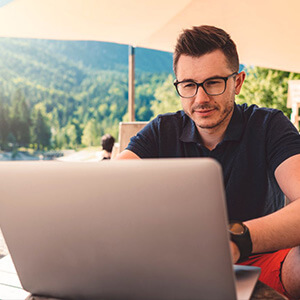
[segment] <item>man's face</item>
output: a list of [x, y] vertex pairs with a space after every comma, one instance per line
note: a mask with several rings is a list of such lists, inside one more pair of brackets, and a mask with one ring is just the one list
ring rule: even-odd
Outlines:
[[[235, 94], [238, 94], [244, 79], [245, 74], [239, 74], [235, 80], [235, 76], [231, 77], [227, 80], [226, 89], [222, 95], [212, 96], [206, 94], [202, 87], [199, 87], [196, 95], [191, 98], [181, 98], [182, 106], [185, 112], [196, 124], [200, 133], [202, 129], [213, 131], [223, 128], [226, 129], [232, 115], [234, 106]], [[190, 80], [200, 83], [209, 78], [214, 77], [226, 77], [232, 74], [234, 71], [230, 69], [227, 63], [226, 58], [222, 51], [217, 50], [199, 57], [194, 57], [185, 55], [181, 55], [177, 64], [177, 81]]]

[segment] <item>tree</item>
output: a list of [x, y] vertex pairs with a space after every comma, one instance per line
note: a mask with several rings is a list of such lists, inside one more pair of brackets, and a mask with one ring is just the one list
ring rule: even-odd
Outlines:
[[139, 121], [146, 121], [150, 120], [153, 114], [150, 103], [154, 98], [154, 94], [157, 87], [158, 86], [154, 83], [149, 82], [145, 83], [140, 82], [142, 83], [136, 87], [135, 92], [136, 95], [135, 100], [135, 108], [136, 120]]
[[77, 148], [77, 133], [76, 128], [74, 124], [68, 124], [66, 127], [66, 134], [68, 138], [68, 143], [69, 147], [73, 148]]
[[42, 150], [49, 147], [50, 146], [51, 132], [50, 126], [49, 126], [47, 117], [43, 114], [41, 109], [37, 109], [34, 113], [33, 119], [32, 134], [32, 142], [37, 145], [37, 150]]
[[16, 144], [16, 139], [12, 133], [10, 132], [8, 135], [7, 139], [8, 145], [10, 149], [10, 150], [14, 150], [16, 147], [17, 149]]
[[93, 146], [98, 145], [100, 144], [100, 140], [99, 131], [97, 127], [97, 123], [95, 119], [90, 119], [92, 120], [89, 120], [84, 128], [83, 133], [82, 139], [82, 143], [87, 146]]
[[4, 103], [0, 103], [0, 145], [1, 149], [5, 149], [8, 142], [8, 136], [10, 132], [10, 129], [8, 109], [6, 105]]
[[156, 99], [151, 102], [151, 108], [154, 117], [160, 114], [164, 113], [173, 112], [181, 109], [181, 103], [178, 95], [177, 94], [175, 89], [173, 83], [174, 80], [172, 75], [169, 75], [165, 81], [161, 86], [156, 89], [155, 94], [155, 98]]
[[240, 95], [237, 96], [237, 103], [257, 104], [257, 105], [265, 107], [275, 108], [283, 111], [287, 117], [291, 114], [291, 110], [286, 107], [287, 103], [288, 85], [288, 81], [295, 79], [300, 79], [300, 74], [298, 74], [258, 67], [252, 67], [247, 69], [246, 70], [247, 76], [241, 91]]
[[148, 104], [148, 106], [143, 106], [137, 109], [136, 112], [136, 120], [139, 121], [147, 121], [152, 117], [153, 113], [151, 110], [151, 109]]
[[21, 90], [19, 88], [14, 95], [12, 99], [11, 116], [11, 130], [16, 139], [17, 143], [21, 146], [27, 146], [30, 142], [30, 127], [31, 123], [30, 112], [29, 108], [25, 100], [25, 98]]
[[55, 133], [54, 142], [56, 148], [61, 149], [67, 146], [68, 144], [68, 140], [65, 132], [65, 128], [61, 128], [63, 129], [60, 129]]
[[60, 125], [59, 121], [58, 112], [57, 108], [55, 107], [48, 115], [51, 126], [51, 146], [52, 144], [54, 148], [62, 148], [58, 146], [57, 139], [57, 135], [59, 134], [60, 130]]

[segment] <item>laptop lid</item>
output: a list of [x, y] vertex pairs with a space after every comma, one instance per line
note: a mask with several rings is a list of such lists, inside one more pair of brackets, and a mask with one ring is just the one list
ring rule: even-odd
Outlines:
[[218, 163], [211, 159], [152, 159], [148, 160], [113, 161], [97, 163], [31, 162], [1, 162], [0, 203], [0, 225], [24, 289], [34, 294], [60, 298], [93, 299], [236, 299], [236, 293], [233, 269], [228, 241], [227, 219], [221, 168]]

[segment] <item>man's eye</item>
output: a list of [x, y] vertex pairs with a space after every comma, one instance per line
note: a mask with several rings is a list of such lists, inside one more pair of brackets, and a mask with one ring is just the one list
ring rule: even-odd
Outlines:
[[188, 82], [184, 84], [183, 87], [186, 88], [194, 88], [195, 87], [195, 83], [191, 82]]
[[220, 84], [222, 84], [222, 80], [214, 79], [215, 80], [210, 80], [205, 82], [206, 87], [207, 86], [210, 86]]

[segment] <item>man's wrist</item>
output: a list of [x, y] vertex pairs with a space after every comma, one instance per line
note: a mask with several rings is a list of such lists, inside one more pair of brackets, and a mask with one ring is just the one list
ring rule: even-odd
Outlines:
[[244, 223], [235, 221], [232, 221], [229, 225], [230, 236], [231, 240], [237, 247], [239, 251], [240, 255], [239, 260], [238, 258], [238, 263], [247, 260], [248, 258], [252, 253], [252, 242], [249, 229], [248, 228]]
[[237, 263], [239, 261], [240, 253], [239, 249], [235, 243], [231, 241], [230, 242], [230, 246], [232, 257], [233, 263]]

